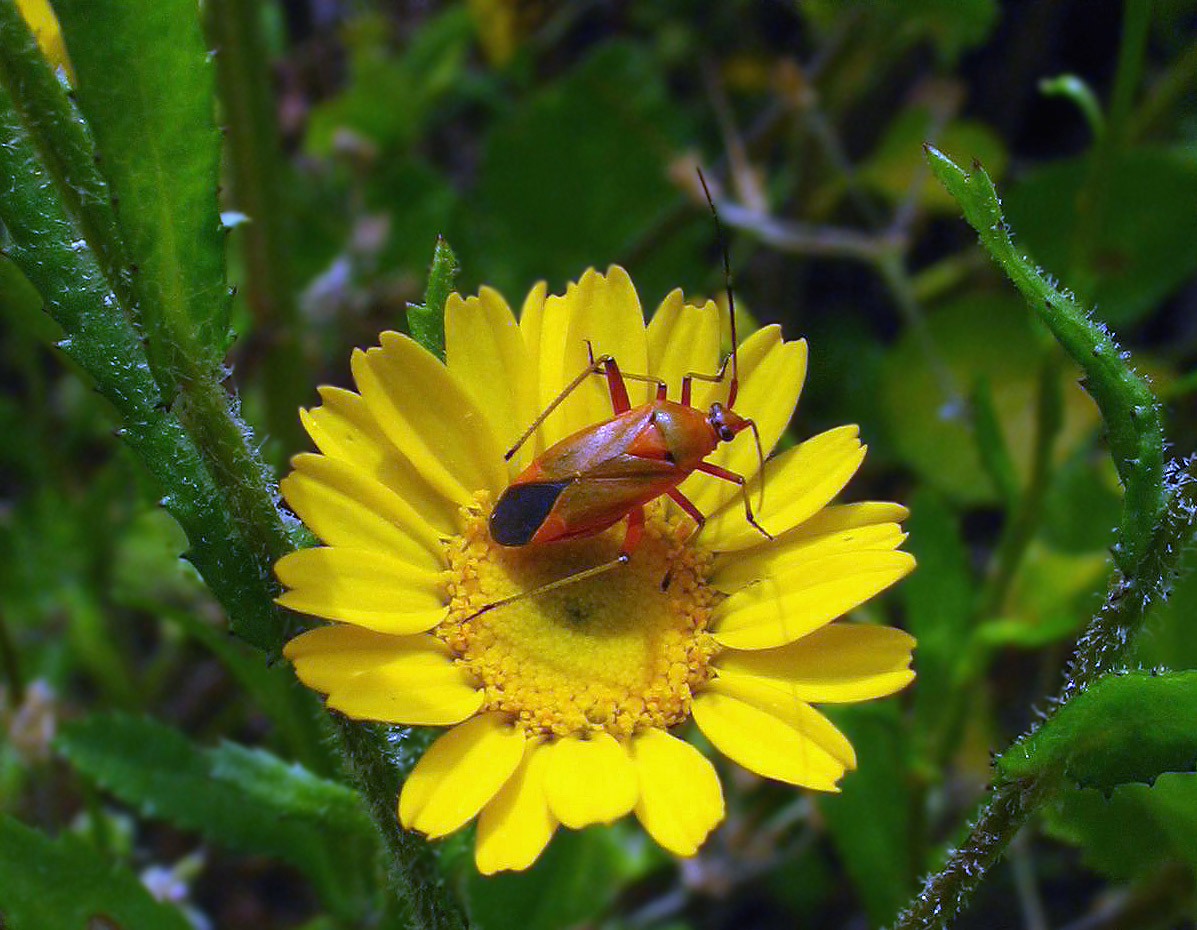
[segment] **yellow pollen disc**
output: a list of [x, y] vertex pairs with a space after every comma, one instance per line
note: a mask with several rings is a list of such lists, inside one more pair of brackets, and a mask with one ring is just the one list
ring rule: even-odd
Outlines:
[[645, 727], [669, 727], [689, 718], [692, 691], [713, 676], [708, 664], [718, 647], [707, 631], [715, 593], [706, 583], [712, 556], [683, 540], [693, 525], [667, 516], [659, 502], [648, 506], [644, 536], [629, 563], [603, 574], [477, 614], [482, 607], [616, 558], [625, 531], [623, 522], [596, 537], [516, 548], [498, 547], [487, 532], [490, 499], [479, 493], [476, 506], [465, 510], [466, 531], [445, 544], [451, 571], [449, 616], [434, 632], [446, 642], [486, 696], [483, 710], [508, 713], [530, 734], [565, 736], [604, 729], [622, 739]]

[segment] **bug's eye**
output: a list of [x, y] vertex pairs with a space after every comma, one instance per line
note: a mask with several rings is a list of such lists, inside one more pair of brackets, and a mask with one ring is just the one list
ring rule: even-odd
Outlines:
[[734, 433], [729, 427], [722, 427], [719, 432], [720, 439], [724, 442], [730, 442], [734, 437]]

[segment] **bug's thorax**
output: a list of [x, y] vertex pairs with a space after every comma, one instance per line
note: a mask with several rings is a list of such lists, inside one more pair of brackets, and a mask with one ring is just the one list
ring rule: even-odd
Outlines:
[[661, 447], [669, 452], [668, 460], [680, 470], [689, 472], [716, 448], [720, 441], [718, 435], [707, 414], [697, 408], [670, 401], [659, 401], [649, 405], [653, 408], [649, 418], [650, 425], [658, 435]]

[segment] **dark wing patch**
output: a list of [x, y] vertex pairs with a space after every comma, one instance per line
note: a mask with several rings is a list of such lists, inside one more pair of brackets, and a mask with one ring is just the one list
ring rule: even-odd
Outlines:
[[489, 518], [490, 533], [493, 540], [502, 546], [522, 546], [530, 542], [551, 511], [561, 494], [575, 479], [560, 481], [534, 482], [509, 486], [497, 502]]

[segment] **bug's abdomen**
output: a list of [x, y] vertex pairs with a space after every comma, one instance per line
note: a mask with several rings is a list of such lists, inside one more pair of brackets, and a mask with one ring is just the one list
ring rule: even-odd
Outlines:
[[490, 536], [497, 544], [505, 546], [522, 546], [531, 542], [564, 491], [575, 479], [554, 481], [541, 481], [510, 485], [496, 502], [489, 519]]

